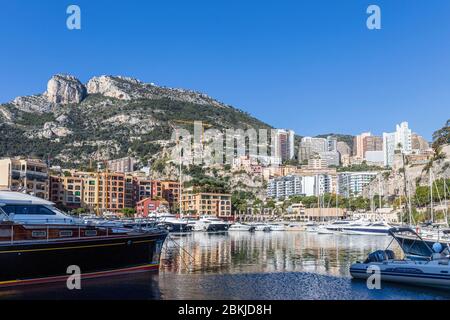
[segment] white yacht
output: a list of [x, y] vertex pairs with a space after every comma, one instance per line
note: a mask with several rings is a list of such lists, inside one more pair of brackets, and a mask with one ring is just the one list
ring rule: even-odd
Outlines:
[[263, 223], [254, 223], [253, 226], [255, 227], [255, 231], [257, 231], [270, 232], [271, 230], [271, 226], [267, 224]]
[[343, 228], [341, 232], [344, 234], [353, 235], [371, 235], [384, 236], [388, 235], [389, 231], [392, 228], [387, 223], [383, 222], [367, 223], [362, 222], [360, 223], [355, 223]]
[[[405, 258], [401, 259], [396, 258], [393, 251], [389, 250], [379, 250], [370, 254], [364, 262], [357, 262], [351, 266], [350, 271], [353, 278], [360, 279], [366, 279], [373, 274], [369, 269], [376, 266], [380, 271], [381, 281], [386, 281], [406, 283], [416, 285], [438, 287], [450, 289], [450, 258], [448, 244], [445, 248], [441, 243], [436, 243], [431, 247], [413, 230], [409, 228], [390, 228], [389, 233], [397, 242], [404, 252]], [[414, 242], [404, 242], [405, 233], [410, 238], [414, 238]]]
[[193, 227], [190, 225], [188, 221], [181, 219], [177, 218], [177, 216], [173, 214], [166, 212], [168, 213], [161, 213], [156, 215], [156, 218], [158, 222], [162, 225], [170, 232], [187, 232], [192, 231]]
[[304, 231], [306, 230], [306, 226], [304, 224], [298, 223], [289, 223], [287, 226], [287, 231]]
[[343, 230], [353, 225], [359, 225], [364, 222], [360, 220], [337, 220], [325, 225], [320, 225], [318, 228], [317, 232], [320, 234], [333, 234], [333, 233], [337, 234], [342, 233]]
[[317, 233], [318, 231], [319, 225], [315, 222], [308, 222], [307, 224], [306, 222], [305, 228], [306, 226], [306, 231], [309, 233]]
[[285, 225], [283, 224], [272, 224], [270, 225], [271, 231], [287, 231], [287, 229]]
[[195, 222], [193, 229], [195, 231], [203, 231], [207, 232], [220, 231], [227, 231], [229, 228], [229, 223], [226, 222], [216, 217], [212, 216], [201, 216], [200, 219]]
[[233, 224], [229, 227], [228, 231], [243, 231], [250, 232], [255, 231], [255, 226], [246, 224], [243, 224], [238, 222]]
[[319, 234], [333, 234], [337, 232], [336, 230], [329, 229], [329, 225], [319, 225], [318, 227], [317, 225], [316, 232]]
[[80, 219], [69, 216], [55, 207], [54, 203], [27, 194], [8, 191], [0, 191], [0, 205], [2, 209], [8, 216], [3, 218], [0, 215], [0, 218], [18, 223], [35, 224], [78, 224], [83, 222]]

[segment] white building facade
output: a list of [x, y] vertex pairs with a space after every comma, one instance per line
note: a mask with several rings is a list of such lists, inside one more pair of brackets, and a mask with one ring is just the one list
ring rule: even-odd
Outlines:
[[344, 172], [338, 174], [338, 191], [340, 195], [346, 197], [346, 198], [354, 196], [358, 196], [362, 195], [362, 192], [365, 186], [366, 186], [377, 176], [378, 172]]
[[412, 151], [412, 131], [408, 126], [408, 122], [402, 122], [401, 124], [396, 126], [396, 131], [392, 133], [383, 133], [383, 142], [384, 164], [386, 166], [391, 166], [394, 162], [394, 155], [396, 151], [401, 152], [405, 154], [410, 154]]
[[332, 193], [333, 189], [333, 180], [332, 176], [325, 174], [318, 174], [320, 175], [308, 176], [304, 176], [294, 175], [270, 179], [268, 185], [267, 192], [267, 196], [274, 199], [288, 198], [292, 196], [315, 196], [322, 195], [326, 193]]

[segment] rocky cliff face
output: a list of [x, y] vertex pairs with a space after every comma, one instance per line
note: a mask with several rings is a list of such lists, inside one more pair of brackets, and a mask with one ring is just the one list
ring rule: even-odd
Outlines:
[[[85, 86], [75, 77], [68, 75], [55, 75], [49, 80], [46, 92], [38, 95], [19, 97], [8, 103], [0, 104], [0, 156], [20, 156], [51, 157], [54, 163], [69, 167], [84, 165], [92, 160], [99, 161], [131, 155], [145, 162], [159, 157], [160, 153], [171, 146], [171, 137], [174, 127], [182, 126], [188, 129], [190, 121], [197, 120], [205, 122], [215, 128], [271, 128], [268, 125], [239, 110], [221, 103], [201, 93], [182, 89], [172, 89], [144, 83], [135, 79], [124, 77], [103, 76], [91, 78]], [[179, 119], [188, 125], [180, 124]]]
[[[439, 178], [450, 179], [450, 145], [443, 145], [442, 150], [446, 157], [423, 164], [410, 164], [405, 166], [405, 171], [411, 194], [414, 194], [418, 185], [427, 186], [430, 184], [430, 179], [429, 170], [431, 170], [434, 179]], [[371, 196], [379, 194], [379, 190], [382, 190], [382, 193], [386, 195], [404, 195], [404, 176], [402, 168], [394, 168], [392, 171], [379, 174], [377, 178], [364, 189], [363, 194], [366, 197], [370, 198]]]
[[49, 103], [62, 104], [68, 104], [79, 103], [85, 98], [87, 94], [85, 86], [77, 79], [75, 77], [68, 75], [54, 75], [49, 81], [47, 85], [47, 90], [44, 95]]
[[211, 105], [219, 107], [225, 107], [225, 105], [203, 94], [188, 90], [167, 88], [145, 83], [133, 78], [125, 77], [101, 76], [92, 78], [87, 84], [87, 90], [89, 94], [98, 94], [122, 100], [145, 99], [159, 99], [166, 98], [174, 100], [202, 105]]

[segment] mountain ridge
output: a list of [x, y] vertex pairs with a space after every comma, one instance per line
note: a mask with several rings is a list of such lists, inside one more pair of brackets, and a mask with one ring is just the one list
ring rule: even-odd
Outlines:
[[105, 76], [93, 77], [85, 85], [75, 77], [70, 75], [58, 74], [51, 78], [44, 93], [28, 96], [18, 97], [8, 103], [0, 104], [0, 128], [3, 133], [0, 138], [0, 156], [32, 155], [39, 157], [50, 157], [58, 163], [64, 164], [79, 165], [93, 159], [99, 161], [132, 154], [144, 162], [170, 144], [170, 137], [174, 127], [181, 126], [177, 121], [202, 121], [218, 128], [264, 128], [268, 129], [272, 127], [243, 111], [218, 101], [205, 94], [191, 90], [163, 87], [145, 83], [133, 78], [120, 76]]

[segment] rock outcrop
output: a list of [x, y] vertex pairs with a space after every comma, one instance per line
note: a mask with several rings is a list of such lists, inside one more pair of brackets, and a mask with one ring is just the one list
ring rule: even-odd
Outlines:
[[68, 75], [54, 75], [49, 81], [47, 85], [47, 90], [44, 95], [46, 96], [48, 102], [58, 104], [66, 104], [79, 103], [85, 98], [87, 94], [85, 86], [76, 78], [72, 76]]
[[34, 112], [39, 114], [43, 113], [52, 112], [53, 104], [49, 102], [45, 95], [34, 95], [32, 96], [18, 97], [12, 101], [12, 104], [18, 109], [25, 112], [34, 113]]
[[92, 78], [87, 84], [87, 88], [88, 94], [98, 94], [122, 100], [145, 99], [158, 99], [167, 98], [173, 100], [193, 103], [201, 105], [210, 105], [218, 107], [228, 107], [204, 94], [188, 90], [160, 87], [153, 84], [144, 83], [136, 79], [127, 77], [100, 76]]

